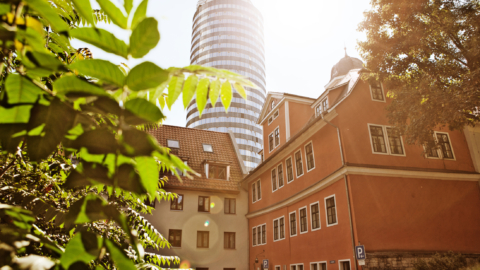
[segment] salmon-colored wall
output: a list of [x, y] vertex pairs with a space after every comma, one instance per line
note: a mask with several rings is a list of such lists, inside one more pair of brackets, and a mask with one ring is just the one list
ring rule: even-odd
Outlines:
[[352, 205], [358, 239], [365, 247], [367, 252], [378, 251], [404, 250], [415, 251], [448, 251], [480, 253], [480, 190], [477, 182], [402, 178], [348, 175], [352, 193]]
[[360, 80], [356, 87], [348, 98], [335, 108], [339, 116], [332, 121], [340, 127], [346, 154], [346, 162], [356, 164], [370, 164], [384, 166], [409, 167], [431, 169], [437, 169], [454, 170], [474, 172], [475, 171], [466, 140], [462, 132], [445, 129], [437, 131], [447, 132], [450, 136], [452, 148], [453, 148], [456, 160], [446, 160], [425, 158], [423, 154], [423, 148], [418, 145], [412, 145], [404, 144], [406, 156], [397, 156], [378, 154], [372, 153], [372, 148], [368, 124], [389, 125], [385, 108], [392, 101], [387, 98], [387, 102], [382, 102], [372, 101], [368, 84]]
[[[342, 166], [341, 162], [340, 149], [338, 142], [336, 130], [332, 127], [326, 125], [321, 131], [316, 133], [303, 144], [287, 155], [283, 155], [281, 162], [283, 165], [284, 187], [278, 189], [274, 192], [272, 192], [271, 170], [279, 165], [280, 162], [269, 167], [267, 171], [261, 174], [260, 179], [261, 183], [262, 199], [252, 204], [252, 182], [249, 186], [249, 213], [258, 210], [283, 200], [309, 187], [338, 169]], [[311, 140], [314, 151], [315, 168], [307, 172], [306, 164], [305, 147]], [[294, 153], [301, 149], [304, 174], [297, 179], [294, 158], [294, 154]], [[286, 159], [292, 157], [294, 180], [287, 184], [287, 178]]]
[[345, 88], [346, 87], [348, 87], [348, 85], [344, 86], [343, 86], [329, 92], [327, 96], [328, 96], [328, 103], [329, 107], [331, 107], [335, 105], [338, 101], [338, 98]]
[[[290, 269], [290, 264], [304, 263], [304, 270], [310, 270], [310, 262], [328, 261], [327, 269], [339, 269], [338, 260], [350, 259], [351, 264], [353, 267], [353, 253], [351, 233], [344, 179], [341, 179], [330, 186], [292, 205], [261, 216], [249, 219], [250, 239], [249, 268], [256, 270], [260, 265], [263, 259], [269, 259], [270, 269], [274, 269], [274, 266], [281, 265], [283, 270], [283, 265], [287, 265], [287, 269]], [[335, 194], [337, 213], [337, 218], [338, 224], [328, 227], [326, 223], [325, 198]], [[266, 234], [267, 236], [265, 245], [252, 246], [252, 228], [267, 223]], [[274, 242], [273, 237], [273, 220], [283, 216], [285, 217], [285, 239]], [[320, 218], [321, 229], [314, 231], [311, 230], [311, 216], [310, 203], [319, 202]], [[299, 209], [307, 205], [307, 214], [308, 232], [300, 234]], [[297, 220], [297, 235], [290, 238], [290, 232], [289, 213], [296, 210]], [[258, 257], [259, 263], [253, 268], [256, 256], [261, 253]], [[335, 264], [328, 264], [330, 260], [335, 260]], [[264, 249], [266, 253], [262, 253]]]
[[311, 108], [311, 104], [306, 104], [296, 103], [292, 101], [289, 101], [289, 111], [290, 119], [289, 117], [290, 129], [290, 137], [292, 137], [304, 127], [314, 114], [314, 109]]
[[[264, 158], [265, 160], [278, 149], [286, 142], [286, 138], [285, 115], [285, 103], [281, 103], [275, 111], [278, 109], [279, 113], [278, 117], [274, 119], [270, 125], [268, 123], [268, 119], [263, 123], [264, 145]], [[269, 142], [268, 138], [269, 136], [278, 126], [280, 130], [280, 145], [275, 148], [270, 152], [269, 146]]]

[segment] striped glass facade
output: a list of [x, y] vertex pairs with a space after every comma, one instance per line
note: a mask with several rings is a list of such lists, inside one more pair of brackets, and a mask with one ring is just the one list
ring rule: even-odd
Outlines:
[[259, 89], [247, 88], [247, 101], [235, 92], [227, 115], [219, 100], [214, 109], [209, 102], [200, 119], [195, 101], [191, 103], [187, 110], [187, 127], [224, 132], [231, 130], [234, 134], [246, 167], [250, 170], [256, 167], [261, 161], [258, 153], [262, 148], [262, 126], [256, 124], [265, 100], [266, 92], [264, 44], [263, 27], [263, 19], [258, 9], [254, 7], [250, 0], [198, 0], [197, 9], [193, 19], [192, 43], [191, 52], [191, 64], [207, 66], [223, 69], [227, 69], [247, 77], [259, 87]]

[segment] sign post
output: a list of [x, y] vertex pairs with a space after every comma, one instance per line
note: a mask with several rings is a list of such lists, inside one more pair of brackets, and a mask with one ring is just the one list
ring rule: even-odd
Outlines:
[[269, 260], [268, 259], [264, 259], [263, 262], [263, 268], [264, 270], [269, 269]]
[[366, 257], [365, 248], [363, 245], [360, 245], [355, 247], [355, 254], [357, 261], [358, 259], [359, 265], [365, 265], [365, 261]]

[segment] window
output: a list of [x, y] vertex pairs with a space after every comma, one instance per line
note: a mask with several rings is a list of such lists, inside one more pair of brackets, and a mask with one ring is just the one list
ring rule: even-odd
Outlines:
[[297, 178], [303, 175], [303, 163], [302, 159], [301, 150], [300, 150], [296, 152], [294, 156], [295, 158], [295, 162], [296, 174]]
[[208, 169], [208, 178], [211, 179], [216, 179], [227, 180], [227, 166], [217, 165], [209, 164]]
[[308, 231], [307, 214], [307, 208], [305, 207], [300, 209], [299, 208], [300, 224], [300, 233], [304, 233]]
[[209, 248], [209, 232], [207, 231], [197, 231], [197, 248]]
[[274, 143], [275, 141], [275, 148], [279, 146], [280, 142], [280, 136], [279, 127], [277, 127], [274, 132], [275, 139]]
[[316, 108], [315, 111], [316, 117], [320, 116], [322, 113], [327, 111], [328, 109], [328, 99], [326, 98], [324, 98]]
[[325, 198], [325, 203], [327, 218], [327, 226], [334, 225], [338, 224], [337, 223], [337, 218], [335, 202], [335, 196], [330, 196], [332, 197]]
[[284, 181], [283, 170], [283, 166], [284, 165], [280, 164], [277, 166], [278, 182], [278, 188], [280, 188], [284, 186]]
[[273, 117], [270, 117], [268, 120], [268, 124], [270, 125], [272, 123], [273, 119]]
[[384, 126], [380, 125], [369, 125], [369, 130], [371, 138], [372, 151], [373, 153], [382, 154], [392, 155], [405, 156], [405, 152], [402, 139], [397, 130], [391, 127]]
[[198, 212], [210, 212], [210, 197], [206, 196], [199, 196], [198, 199]]
[[385, 102], [385, 100], [381, 83], [377, 81], [370, 83], [370, 87], [372, 100]]
[[319, 204], [318, 202], [310, 205], [311, 209], [311, 220], [312, 224], [311, 225], [312, 231], [315, 230], [320, 229], [320, 221], [319, 208]]
[[170, 148], [180, 148], [179, 145], [179, 141], [175, 140], [169, 140], [171, 139], [167, 140], [167, 146]]
[[275, 107], [275, 103], [274, 99], [271, 103], [271, 109], [273, 109]]
[[[186, 170], [183, 170], [183, 171], [177, 168], [176, 171], [178, 175], [178, 176], [182, 176], [186, 175]], [[174, 176], [175, 176], [175, 175], [174, 171], [171, 171], [171, 175]], [[187, 165], [187, 161], [183, 161], [184, 164]]]
[[208, 144], [203, 144], [203, 148], [204, 152], [213, 152], [213, 148], [212, 145]]
[[293, 236], [297, 235], [296, 222], [296, 212], [292, 212], [289, 214], [290, 220], [290, 236]]
[[260, 180], [258, 180], [252, 184], [252, 199], [253, 203], [261, 199], [261, 187]]
[[235, 270], [235, 268], [223, 268], [223, 270]]
[[305, 146], [306, 159], [307, 163], [307, 172], [310, 171], [315, 168], [314, 156], [313, 152], [313, 148], [312, 141]]
[[286, 159], [287, 176], [287, 183], [291, 183], [289, 182], [293, 181], [293, 171], [292, 158], [290, 157]]
[[277, 111], [275, 111], [273, 115], [274, 119], [276, 119], [278, 117], [279, 113], [278, 109]]
[[277, 189], [277, 184], [276, 169], [274, 168], [271, 172], [272, 187], [272, 191], [276, 191]]
[[296, 265], [291, 265], [290, 268], [290, 270], [304, 270], [303, 265], [304, 264], [294, 264]]
[[264, 225], [260, 225], [253, 228], [252, 231], [253, 246], [266, 244], [266, 224], [262, 224]]
[[340, 270], [348, 270], [352, 269], [350, 267], [350, 261], [348, 260], [339, 260], [339, 265]]
[[322, 111], [327, 111], [328, 109], [328, 100], [326, 97], [323, 101], [322, 99], [321, 105], [322, 107]]
[[281, 270], [281, 266], [275, 266], [275, 270]]
[[236, 214], [236, 199], [234, 198], [225, 198], [224, 209], [224, 213], [227, 214]]
[[434, 135], [435, 140], [437, 144], [437, 148], [432, 148], [427, 154], [428, 157], [435, 158], [439, 158], [455, 160], [453, 149], [451, 145], [451, 142], [448, 133], [445, 133], [435, 132]]
[[311, 263], [311, 265], [310, 270], [327, 270], [327, 263], [325, 262], [319, 262], [317, 263]]
[[197, 270], [209, 270], [209, 268], [197, 268], [199, 267], [195, 268]]
[[177, 198], [175, 198], [171, 201], [171, 205], [170, 209], [173, 210], [183, 210], [183, 195], [181, 194], [177, 194]]
[[169, 229], [169, 236], [168, 240], [172, 247], [181, 247], [182, 230]]
[[235, 232], [224, 232], [224, 249], [235, 249]]
[[274, 241], [286, 239], [285, 238], [285, 221], [284, 217], [281, 217], [274, 220]]
[[269, 151], [271, 152], [274, 148], [274, 139], [273, 135], [274, 136], [272, 132], [269, 136]]

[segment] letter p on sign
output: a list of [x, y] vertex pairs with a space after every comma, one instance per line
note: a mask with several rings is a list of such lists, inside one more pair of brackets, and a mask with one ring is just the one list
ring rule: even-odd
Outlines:
[[365, 249], [363, 245], [359, 245], [361, 246], [356, 246], [355, 249], [356, 258], [359, 260], [363, 260], [366, 259]]

